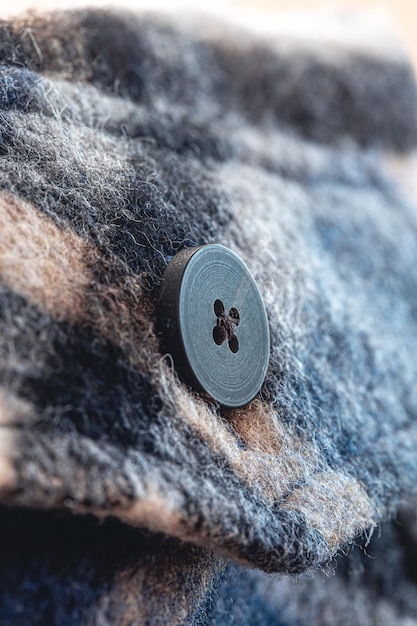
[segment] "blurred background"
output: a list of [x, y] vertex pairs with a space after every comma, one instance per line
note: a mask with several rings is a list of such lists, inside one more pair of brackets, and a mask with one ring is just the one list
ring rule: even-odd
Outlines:
[[207, 3], [199, 0], [112, 0], [61, 0], [0, 0], [0, 17], [18, 13], [28, 8], [45, 9], [71, 8], [79, 6], [111, 6], [137, 8], [153, 8], [179, 9], [188, 8], [213, 12], [219, 12], [240, 9], [244, 11], [260, 10], [265, 12], [278, 11], [298, 11], [322, 9], [329, 10], [339, 10], [372, 11], [378, 14], [380, 19], [382, 13], [394, 25], [416, 68], [417, 68], [417, 0], [340, 0], [336, 1], [312, 0], [211, 0]]

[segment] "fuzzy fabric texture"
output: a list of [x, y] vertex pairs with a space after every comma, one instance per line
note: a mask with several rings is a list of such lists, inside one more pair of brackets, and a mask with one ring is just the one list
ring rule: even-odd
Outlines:
[[[247, 567], [289, 575], [328, 563], [363, 533], [369, 533], [417, 494], [417, 210], [400, 186], [398, 173], [417, 144], [417, 92], [411, 67], [396, 48], [388, 53], [343, 37], [324, 44], [290, 37], [269, 38], [205, 19], [83, 11], [27, 16], [2, 23], [0, 33], [0, 478], [2, 554], [0, 615], [4, 624], [215, 624], [337, 624], [332, 588], [342, 596], [363, 583], [344, 566], [328, 594], [316, 592], [317, 579], [302, 578], [294, 594], [286, 577], [271, 580]], [[179, 380], [156, 332], [155, 314], [163, 270], [180, 248], [211, 242], [223, 243], [239, 254], [253, 273], [265, 301], [271, 332], [271, 363], [259, 398], [243, 409], [229, 411], [208, 402]], [[417, 617], [415, 604], [398, 600], [398, 589], [390, 609], [402, 625]], [[366, 601], [372, 611], [376, 574]], [[412, 589], [414, 575], [404, 566], [403, 574]], [[232, 609], [231, 592], [239, 601]]]

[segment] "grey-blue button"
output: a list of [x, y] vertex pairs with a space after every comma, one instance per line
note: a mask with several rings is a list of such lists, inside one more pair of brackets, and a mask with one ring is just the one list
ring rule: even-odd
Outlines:
[[197, 247], [184, 249], [173, 258], [164, 274], [159, 306], [159, 316], [164, 350], [171, 353], [178, 373], [193, 388], [226, 407], [241, 407], [252, 401], [260, 390], [267, 371], [270, 351], [269, 327], [264, 305], [255, 281], [243, 261], [231, 250], [219, 244], [209, 244]]

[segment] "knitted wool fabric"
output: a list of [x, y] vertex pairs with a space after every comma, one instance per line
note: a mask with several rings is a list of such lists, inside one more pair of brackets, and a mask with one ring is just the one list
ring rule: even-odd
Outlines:
[[[403, 162], [417, 144], [417, 93], [411, 69], [396, 47], [386, 52], [336, 35], [331, 41], [304, 41], [282, 33], [274, 39], [203, 19], [86, 11], [28, 16], [2, 23], [0, 34], [0, 368], [0, 484], [2, 537], [0, 622], [6, 624], [110, 624], [313, 623], [303, 596], [315, 590], [307, 579], [298, 586], [301, 612], [281, 599], [294, 596], [285, 577], [274, 583], [245, 566], [287, 574], [322, 566], [358, 537], [392, 515], [417, 493], [417, 210], [400, 188], [391, 164]], [[266, 306], [271, 332], [271, 362], [260, 396], [244, 409], [226, 410], [206, 401], [180, 381], [160, 345], [154, 319], [161, 277], [170, 259], [183, 247], [212, 242], [224, 244], [239, 254], [255, 277]], [[417, 615], [413, 601], [401, 602], [393, 592], [392, 624]], [[329, 621], [314, 606], [315, 623], [339, 623], [327, 597]], [[280, 600], [266, 600], [268, 588], [276, 583]], [[228, 599], [234, 586], [239, 608], [232, 608]], [[391, 532], [399, 545], [414, 545]]]

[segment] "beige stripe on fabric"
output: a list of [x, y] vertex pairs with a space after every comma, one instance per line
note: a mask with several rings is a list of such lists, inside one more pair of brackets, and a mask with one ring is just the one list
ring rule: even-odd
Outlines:
[[41, 308], [53, 314], [56, 319], [74, 322], [83, 317], [85, 292], [91, 279], [90, 274], [85, 266], [87, 247], [80, 237], [69, 230], [62, 230], [47, 217], [30, 204], [3, 192], [0, 196], [0, 277], [14, 290]]
[[14, 468], [13, 462], [11, 458], [11, 454], [16, 448], [16, 438], [14, 434], [0, 426], [0, 497], [6, 495], [15, 489], [17, 485], [17, 474]]
[[10, 427], [22, 421], [22, 416], [25, 415], [29, 407], [23, 402], [4, 389], [0, 387], [0, 498], [6, 496], [11, 492], [16, 489], [18, 478], [14, 465], [14, 460], [18, 453], [18, 449], [17, 432]]
[[316, 475], [305, 484], [294, 490], [281, 507], [285, 510], [295, 510], [303, 513], [308, 523], [323, 535], [331, 549], [352, 539], [358, 532], [375, 525], [373, 519], [376, 513], [371, 501], [364, 488], [357, 480], [340, 472], [330, 470]]
[[[116, 257], [106, 260], [101, 257], [95, 247], [68, 228], [62, 229], [33, 205], [4, 192], [0, 197], [0, 278], [15, 291], [59, 321], [64, 320], [73, 324], [87, 324], [95, 329], [96, 335], [111, 342], [125, 353], [132, 367], [143, 369], [145, 360], [156, 350], [156, 341], [150, 324], [151, 306], [143, 297], [140, 275], [126, 275], [122, 268], [117, 283], [108, 283], [107, 262], [114, 275], [121, 262]], [[92, 268], [99, 269], [104, 277], [101, 283], [98, 277], [93, 275]]]
[[[302, 512], [309, 526], [319, 531], [332, 549], [345, 542], [374, 524], [376, 509], [362, 484], [354, 478], [339, 471], [330, 471], [325, 467], [318, 449], [315, 445], [296, 436], [280, 421], [278, 416], [263, 402], [256, 400], [248, 407], [230, 412], [227, 423], [212, 412], [204, 401], [191, 395], [181, 384], [171, 382], [170, 391], [178, 407], [178, 412], [182, 419], [186, 419], [216, 453], [222, 455], [249, 487], [270, 503], [284, 499], [283, 509]], [[239, 447], [239, 441], [243, 441], [246, 449]]]

